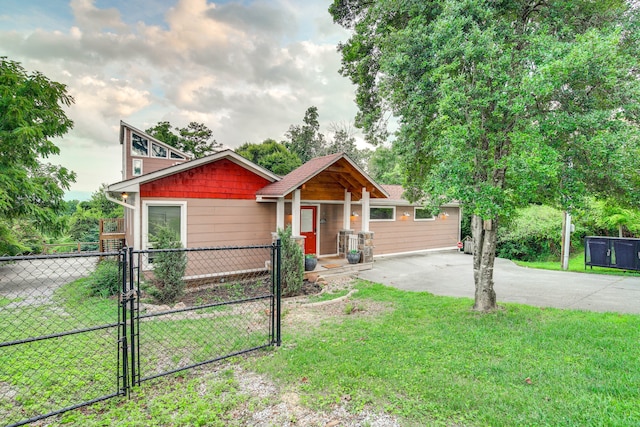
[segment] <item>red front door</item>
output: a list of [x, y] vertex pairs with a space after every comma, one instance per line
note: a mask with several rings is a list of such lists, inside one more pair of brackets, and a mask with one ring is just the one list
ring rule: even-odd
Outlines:
[[316, 241], [317, 231], [316, 227], [317, 210], [317, 206], [301, 206], [300, 229], [300, 234], [305, 237], [305, 254], [316, 254]]

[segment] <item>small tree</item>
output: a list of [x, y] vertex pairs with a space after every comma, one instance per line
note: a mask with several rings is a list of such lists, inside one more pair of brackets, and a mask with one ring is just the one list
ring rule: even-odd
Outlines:
[[281, 240], [282, 260], [281, 274], [282, 284], [282, 296], [291, 296], [298, 293], [302, 286], [304, 278], [304, 255], [301, 248], [292, 237], [291, 227], [287, 226], [285, 230], [278, 230], [278, 236]]
[[159, 303], [174, 303], [183, 295], [185, 287], [184, 277], [187, 264], [187, 257], [185, 252], [177, 249], [182, 249], [182, 245], [175, 231], [165, 226], [158, 226], [153, 236], [154, 246], [157, 249], [174, 249], [174, 251], [161, 252], [153, 254], [153, 263], [154, 269], [152, 282], [155, 288], [150, 289], [150, 293]]

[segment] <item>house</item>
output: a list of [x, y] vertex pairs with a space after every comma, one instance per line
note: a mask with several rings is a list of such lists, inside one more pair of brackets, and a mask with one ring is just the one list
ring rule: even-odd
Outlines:
[[243, 245], [271, 243], [274, 232], [291, 224], [293, 236], [300, 239], [305, 252], [325, 256], [343, 256], [349, 249], [357, 248], [363, 251], [363, 262], [372, 262], [374, 256], [431, 250], [456, 248], [460, 231], [460, 208], [455, 204], [443, 206], [438, 217], [431, 216], [426, 210], [403, 199], [401, 186], [379, 185], [343, 152], [313, 159], [284, 177], [280, 177], [242, 157], [229, 149], [198, 159], [192, 159], [186, 154], [121, 121], [120, 136], [123, 180], [107, 187], [107, 196], [125, 206], [125, 245], [138, 249], [151, 249], [153, 229], [160, 224], [169, 225], [179, 235], [184, 247]]

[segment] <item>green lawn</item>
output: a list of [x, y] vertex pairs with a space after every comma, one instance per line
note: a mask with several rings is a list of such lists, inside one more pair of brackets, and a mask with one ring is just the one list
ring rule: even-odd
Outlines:
[[[245, 368], [274, 379], [282, 392], [297, 393], [302, 404], [320, 411], [329, 409], [339, 401], [355, 412], [367, 409], [386, 412], [398, 418], [403, 425], [464, 426], [640, 426], [640, 316], [538, 308], [508, 303], [503, 310], [489, 314], [479, 314], [470, 310], [472, 300], [401, 291], [360, 281], [351, 302], [357, 309], [324, 319], [312, 326], [305, 324], [284, 328], [283, 347], [239, 362]], [[260, 400], [242, 393], [231, 370], [219, 376], [191, 371], [179, 377], [172, 377], [144, 384], [131, 399], [116, 399], [65, 415], [53, 425], [89, 426], [93, 425], [162, 426], [185, 425], [246, 425], [238, 413], [252, 413], [280, 401], [278, 396]], [[387, 308], [379, 311], [367, 309], [374, 306]]]

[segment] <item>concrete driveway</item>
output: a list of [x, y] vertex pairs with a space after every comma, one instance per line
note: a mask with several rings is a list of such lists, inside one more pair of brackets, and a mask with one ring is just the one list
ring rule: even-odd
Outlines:
[[[499, 302], [513, 302], [536, 306], [586, 310], [592, 311], [630, 313], [640, 314], [640, 277], [633, 277], [551, 271], [519, 267], [511, 261], [503, 259], [496, 259], [494, 270], [495, 291]], [[474, 290], [472, 256], [454, 251], [447, 251], [375, 258], [373, 270], [361, 271], [357, 277], [408, 291], [425, 291], [438, 295], [474, 298]]]

